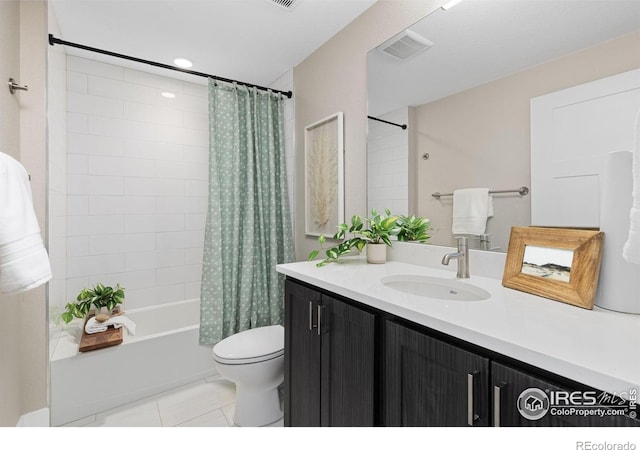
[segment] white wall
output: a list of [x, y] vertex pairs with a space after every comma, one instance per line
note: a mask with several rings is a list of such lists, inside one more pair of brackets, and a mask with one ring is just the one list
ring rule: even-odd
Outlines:
[[[368, 206], [367, 213], [374, 208], [381, 213], [387, 208], [394, 214], [407, 215], [409, 198], [408, 173], [409, 130], [369, 119], [367, 141]], [[409, 124], [409, 107], [403, 107], [378, 117], [378, 118], [399, 124]]]
[[[51, 299], [60, 306], [73, 298], [81, 288], [100, 282], [111, 285], [119, 283], [126, 288], [125, 308], [129, 309], [198, 297], [200, 293], [201, 266], [208, 187], [208, 98], [205, 86], [69, 55], [67, 62], [68, 89], [67, 98], [68, 139], [67, 158], [67, 298]], [[165, 90], [177, 96], [171, 99], [160, 96]]]

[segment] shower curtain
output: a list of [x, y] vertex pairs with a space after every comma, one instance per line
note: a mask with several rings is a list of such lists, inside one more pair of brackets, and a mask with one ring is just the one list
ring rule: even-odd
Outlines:
[[200, 343], [205, 345], [214, 344], [232, 334], [251, 328], [283, 323], [284, 278], [274, 270], [276, 264], [294, 261], [293, 244], [288, 197], [283, 130], [283, 99], [281, 95], [219, 82], [209, 79], [210, 148], [209, 165], [209, 201], [205, 233], [201, 295]]

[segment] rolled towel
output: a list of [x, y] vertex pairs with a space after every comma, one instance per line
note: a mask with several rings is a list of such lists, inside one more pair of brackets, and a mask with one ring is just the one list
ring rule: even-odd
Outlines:
[[126, 328], [129, 335], [135, 335], [136, 325], [132, 320], [122, 315], [114, 316], [103, 322], [99, 322], [93, 317], [89, 318], [85, 326], [85, 332], [88, 334], [93, 334], [106, 331], [111, 324], [116, 329], [120, 328], [123, 326]]
[[633, 180], [633, 201], [630, 213], [630, 225], [628, 238], [623, 248], [623, 256], [625, 260], [631, 263], [640, 264], [640, 109], [636, 118], [635, 127], [635, 139], [633, 151], [633, 162], [632, 166]]

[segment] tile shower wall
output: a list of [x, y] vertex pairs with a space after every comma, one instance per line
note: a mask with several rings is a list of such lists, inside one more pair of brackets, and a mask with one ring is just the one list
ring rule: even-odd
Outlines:
[[[200, 293], [201, 263], [207, 200], [208, 170], [208, 111], [206, 86], [68, 55], [67, 64], [67, 195], [67, 296], [72, 297], [83, 287], [99, 282], [111, 284], [119, 283], [126, 288], [126, 308], [130, 309], [198, 297]], [[163, 92], [175, 93], [175, 98], [164, 98]]]
[[[208, 170], [208, 100], [206, 86], [73, 56], [67, 56], [67, 69], [66, 240], [66, 297], [53, 295], [49, 302], [59, 310], [82, 288], [99, 282], [114, 284], [118, 282], [126, 288], [126, 309], [134, 308], [198, 297], [200, 293], [201, 263], [207, 200]], [[290, 200], [293, 221], [294, 190], [293, 99], [285, 102], [285, 140]], [[271, 85], [274, 89], [293, 90], [293, 71], [288, 71]], [[173, 99], [162, 97], [163, 91], [175, 94]]]
[[[385, 208], [389, 208], [393, 214], [408, 214], [408, 159], [409, 135], [408, 130], [369, 119], [368, 124], [367, 162], [368, 166], [368, 211], [374, 208], [381, 213]], [[398, 109], [378, 117], [382, 119], [401, 124], [408, 124], [408, 107]]]

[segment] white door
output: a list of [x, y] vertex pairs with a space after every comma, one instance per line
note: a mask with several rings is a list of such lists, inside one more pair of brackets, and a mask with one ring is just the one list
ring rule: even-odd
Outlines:
[[599, 227], [600, 205], [606, 157], [609, 152], [633, 149], [635, 119], [640, 109], [640, 68], [535, 98], [531, 100], [531, 208], [532, 226]]

